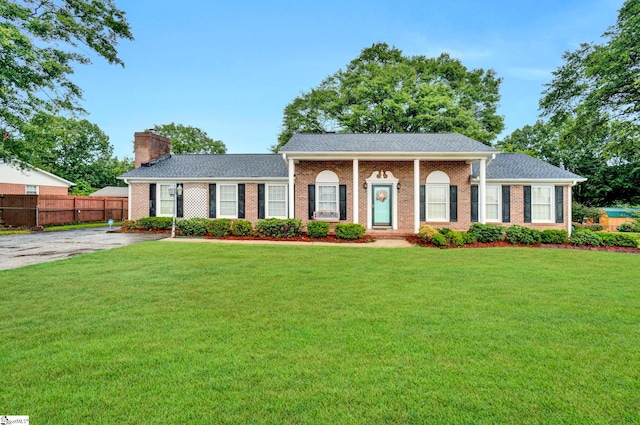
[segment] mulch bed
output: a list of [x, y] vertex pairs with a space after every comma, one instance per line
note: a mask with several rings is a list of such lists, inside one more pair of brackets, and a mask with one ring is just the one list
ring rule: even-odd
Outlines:
[[508, 247], [542, 248], [563, 249], [585, 250], [611, 252], [625, 253], [640, 254], [640, 248], [608, 246], [593, 247], [591, 246], [576, 246], [572, 245], [568, 242], [563, 244], [532, 244], [528, 245], [524, 244], [513, 244], [507, 241], [501, 241], [489, 243], [477, 243], [463, 245], [459, 247], [440, 247], [430, 243], [422, 241], [418, 236], [410, 236], [406, 238], [410, 243], [424, 247], [428, 247], [444, 249], [469, 248], [485, 248]]

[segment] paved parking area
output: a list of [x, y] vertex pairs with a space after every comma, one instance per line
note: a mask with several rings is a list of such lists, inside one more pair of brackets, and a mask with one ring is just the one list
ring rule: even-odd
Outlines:
[[12, 269], [28, 265], [70, 257], [74, 255], [119, 247], [145, 241], [163, 239], [168, 235], [158, 234], [134, 233], [109, 233], [107, 226], [99, 228], [81, 229], [65, 231], [43, 232], [0, 236], [0, 270]]

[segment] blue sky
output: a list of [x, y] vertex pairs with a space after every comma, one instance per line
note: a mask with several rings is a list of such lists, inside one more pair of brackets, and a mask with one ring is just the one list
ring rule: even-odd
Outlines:
[[216, 1], [116, 0], [117, 5], [126, 12], [136, 41], [121, 42], [119, 52], [126, 65], [123, 69], [96, 58], [92, 65], [78, 68], [72, 79], [84, 89], [84, 106], [89, 112], [87, 118], [107, 133], [118, 157], [132, 156], [133, 133], [153, 126], [172, 122], [199, 127], [215, 139], [224, 141], [230, 153], [264, 153], [275, 142], [280, 131], [283, 108], [298, 95], [316, 86], [327, 76], [343, 68], [365, 48], [377, 42], [385, 42], [402, 50], [405, 55], [424, 55], [432, 58], [446, 51], [469, 68], [493, 68], [502, 79], [499, 113], [505, 117], [505, 135], [527, 124], [533, 124], [538, 116], [538, 103], [543, 86], [551, 80], [551, 72], [562, 64], [561, 53], [576, 48], [582, 42], [599, 41], [602, 33], [615, 22], [622, 0], [453, 1], [332, 1], [318, 2], [284, 1]]

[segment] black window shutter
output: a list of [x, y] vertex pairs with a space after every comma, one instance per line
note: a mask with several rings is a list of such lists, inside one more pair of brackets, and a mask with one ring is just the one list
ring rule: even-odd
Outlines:
[[458, 220], [458, 187], [454, 185], [453, 185], [451, 186], [450, 187], [450, 222], [457, 222]]
[[309, 185], [308, 186], [308, 219], [312, 221], [315, 210], [315, 185], [311, 184]]
[[265, 217], [265, 184], [258, 184], [258, 219], [264, 219]]
[[564, 205], [563, 192], [563, 186], [555, 186], [555, 209], [556, 223], [564, 223], [563, 209]]
[[510, 186], [506, 185], [507, 186], [502, 186], [502, 222], [509, 223], [510, 221]]
[[478, 186], [476, 185], [472, 185], [471, 188], [471, 222], [478, 222]]
[[531, 223], [532, 221], [532, 208], [531, 203], [532, 201], [531, 186], [525, 186], [523, 187], [524, 191], [524, 222], [527, 223]]
[[347, 218], [347, 189], [346, 185], [339, 185], [339, 208], [340, 220], [346, 220]]
[[153, 183], [149, 185], [149, 217], [155, 217], [156, 215], [156, 185], [157, 184]]
[[[183, 188], [183, 184], [177, 184], [176, 187], [176, 217], [180, 217], [181, 219], [184, 215], [183, 208], [183, 195], [184, 197]], [[180, 188], [180, 190], [177, 189]], [[180, 194], [177, 193], [180, 192]]]
[[240, 219], [244, 219], [245, 217], [245, 184], [238, 184], [237, 188], [238, 190], [238, 218]]
[[426, 189], [425, 185], [420, 185], [419, 191], [420, 193], [420, 221], [422, 222], [426, 221]]
[[209, 217], [212, 218], [216, 218], [216, 184], [209, 184]]

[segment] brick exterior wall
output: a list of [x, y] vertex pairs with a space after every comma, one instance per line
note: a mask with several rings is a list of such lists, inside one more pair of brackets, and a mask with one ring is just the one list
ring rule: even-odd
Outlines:
[[[368, 220], [367, 197], [369, 192], [361, 186], [374, 172], [383, 171], [391, 172], [401, 185], [397, 198], [397, 218], [398, 230], [409, 232], [414, 231], [414, 190], [413, 161], [359, 161], [358, 167], [359, 197], [358, 205], [359, 213], [358, 222], [366, 227]], [[295, 197], [294, 201], [295, 217], [302, 219], [304, 225], [308, 222], [308, 184], [314, 184], [318, 174], [325, 170], [333, 171], [338, 177], [339, 183], [347, 186], [347, 219], [342, 222], [349, 223], [353, 222], [353, 161], [302, 161], [295, 165]], [[449, 176], [450, 184], [458, 186], [458, 222], [420, 222], [437, 227], [446, 227], [460, 231], [467, 231], [471, 224], [471, 193], [470, 166], [462, 161], [420, 161], [419, 185], [424, 185], [429, 174], [435, 171], [445, 172]], [[567, 205], [569, 186], [563, 186], [564, 203], [563, 210], [564, 223], [524, 223], [524, 192], [523, 185], [511, 184], [511, 221], [507, 223], [489, 223], [508, 226], [517, 224], [542, 230], [549, 229], [566, 229], [569, 218]], [[208, 217], [208, 183], [184, 183], [184, 218], [201, 217]], [[149, 183], [131, 183], [130, 218], [135, 220], [149, 215]], [[245, 183], [245, 219], [254, 223], [258, 221], [258, 183]]]
[[[0, 183], [0, 194], [15, 195], [26, 195], [26, 185], [22, 184]], [[66, 187], [50, 186], [42, 185], [38, 185], [38, 195], [68, 195], [68, 188]]]

